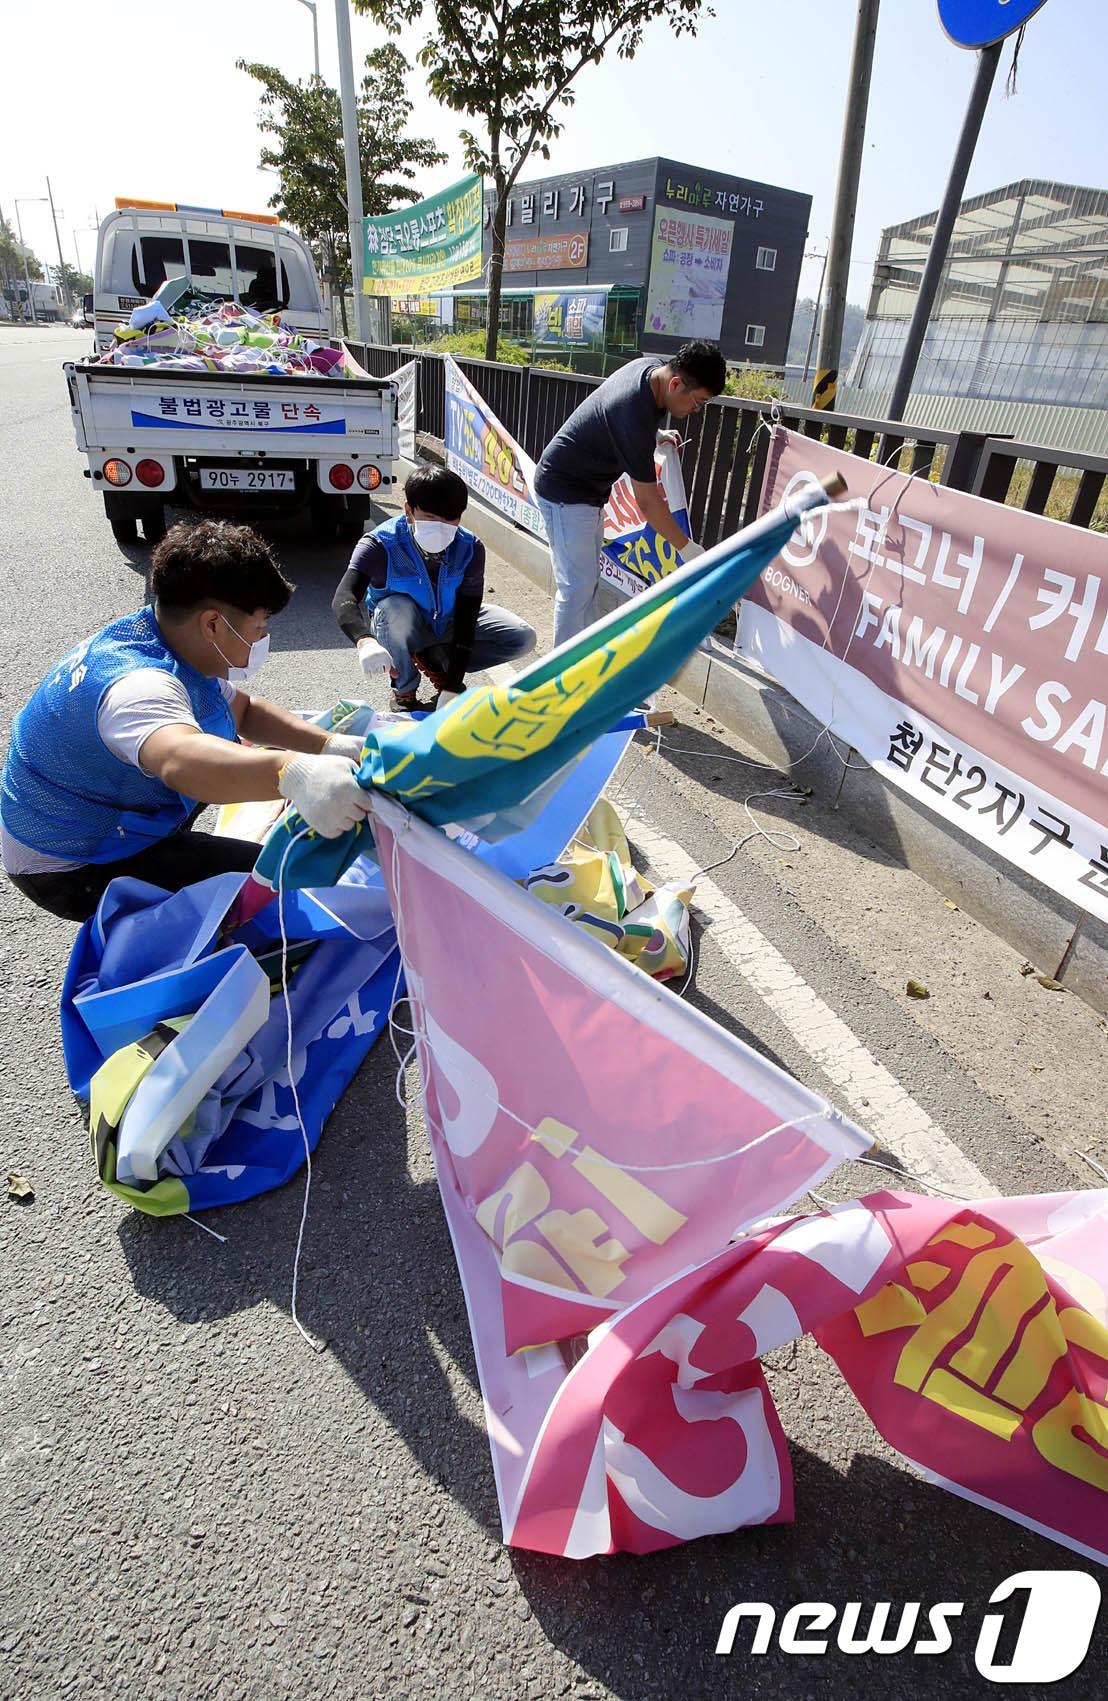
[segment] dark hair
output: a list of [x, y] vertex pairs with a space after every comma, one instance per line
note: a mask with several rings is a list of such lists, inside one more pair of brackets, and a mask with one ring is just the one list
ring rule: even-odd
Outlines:
[[294, 587], [283, 577], [266, 542], [249, 526], [206, 520], [196, 523], [180, 522], [169, 529], [152, 554], [148, 594], [166, 613], [183, 615], [203, 605], [225, 604], [250, 614], [261, 608], [274, 615], [286, 607]]
[[417, 508], [446, 521], [460, 520], [468, 502], [468, 489], [462, 478], [457, 474], [445, 468], [427, 465], [418, 467], [408, 476], [404, 486], [404, 494], [407, 502], [413, 509]]
[[672, 371], [695, 387], [705, 389], [713, 395], [720, 395], [725, 388], [727, 373], [726, 363], [717, 345], [703, 340], [695, 340], [684, 344], [668, 362]]

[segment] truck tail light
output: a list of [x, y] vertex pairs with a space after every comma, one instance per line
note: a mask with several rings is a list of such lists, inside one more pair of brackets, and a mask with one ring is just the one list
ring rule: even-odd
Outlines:
[[149, 488], [159, 487], [165, 481], [165, 471], [162, 465], [157, 460], [145, 458], [136, 463], [135, 474], [140, 483]]
[[116, 487], [126, 486], [131, 482], [132, 474], [129, 464], [122, 460], [113, 458], [105, 462], [103, 469], [105, 479], [112, 485]]
[[353, 469], [348, 465], [340, 463], [332, 466], [329, 471], [328, 476], [330, 484], [336, 489], [342, 491], [349, 490], [354, 483], [355, 477]]
[[382, 475], [379, 468], [374, 465], [365, 464], [358, 469], [357, 478], [358, 483], [361, 488], [372, 491], [380, 486], [382, 479]]

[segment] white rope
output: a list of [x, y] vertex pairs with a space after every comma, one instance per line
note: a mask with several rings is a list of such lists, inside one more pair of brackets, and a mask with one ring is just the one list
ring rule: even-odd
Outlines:
[[284, 888], [283, 881], [285, 864], [292, 847], [308, 834], [310, 830], [306, 825], [290, 839], [279, 862], [276, 887], [281, 945], [281, 988], [286, 1018], [286, 1062], [297, 1122], [303, 1142], [306, 1166], [305, 1186], [292, 1274], [291, 1311], [292, 1320], [306, 1342], [316, 1352], [325, 1351], [327, 1343], [310, 1335], [299, 1319], [297, 1305], [299, 1268], [308, 1213], [312, 1176], [312, 1158], [306, 1127], [303, 1119], [293, 1064], [293, 1031], [291, 1005], [288, 990], [288, 942], [284, 911]]

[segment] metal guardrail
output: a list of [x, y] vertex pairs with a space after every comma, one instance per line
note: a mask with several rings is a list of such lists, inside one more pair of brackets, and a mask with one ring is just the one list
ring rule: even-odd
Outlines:
[[[1065, 518], [1071, 525], [1090, 530], [1108, 485], [1108, 457], [1023, 443], [970, 431], [952, 431], [867, 416], [813, 409], [785, 401], [776, 404], [722, 396], [680, 425], [686, 434], [683, 466], [693, 535], [707, 547], [757, 516], [769, 447], [769, 412], [794, 431], [839, 449], [896, 466], [902, 471], [939, 479], [945, 485], [1039, 514], [1045, 513], [1062, 472], [1080, 475]], [[601, 379], [462, 357], [457, 362], [507, 430], [533, 459]], [[441, 440], [445, 429], [445, 388], [442, 356], [428, 350], [349, 344], [371, 375], [385, 377], [412, 358], [418, 363], [417, 430]], [[1030, 479], [1018, 502], [1012, 502], [1019, 466], [1030, 465]]]

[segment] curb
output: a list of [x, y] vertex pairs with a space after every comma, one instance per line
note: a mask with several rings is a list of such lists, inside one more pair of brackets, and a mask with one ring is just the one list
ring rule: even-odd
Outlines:
[[[814, 745], [822, 726], [777, 683], [734, 657], [728, 645], [713, 637], [669, 682], [694, 705], [708, 710], [725, 728], [747, 740], [760, 755], [847, 817], [871, 841], [949, 899], [1103, 1016], [1108, 1014], [1108, 925], [1083, 911], [893, 787], [851, 749], [843, 760], [828, 738]], [[466, 518], [481, 539], [552, 597], [552, 574], [547, 547], [473, 495]], [[419, 448], [431, 459], [443, 461], [442, 442], [419, 434]], [[602, 587], [602, 605], [606, 611], [622, 599]]]

